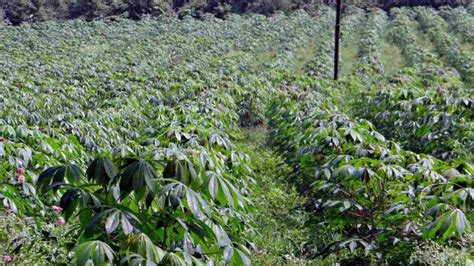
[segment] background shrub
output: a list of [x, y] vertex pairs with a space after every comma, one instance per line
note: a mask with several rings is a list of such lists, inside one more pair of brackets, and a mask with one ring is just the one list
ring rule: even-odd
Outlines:
[[[124, 15], [133, 19], [139, 19], [144, 15], [158, 16], [163, 14], [184, 16], [189, 15], [201, 18], [201, 13], [211, 13], [221, 17], [230, 12], [237, 13], [257, 12], [266, 15], [270, 15], [279, 11], [286, 12], [302, 8], [309, 10], [313, 10], [327, 4], [334, 4], [336, 0], [322, 0], [318, 1], [304, 0], [0, 0], [0, 10], [3, 9], [3, 20], [15, 25], [27, 22], [34, 22], [55, 19], [64, 19], [81, 18], [92, 19], [111, 16]], [[432, 6], [449, 5], [467, 5], [471, 1], [465, 0], [425, 0], [421, 1], [407, 0], [381, 1], [369, 1], [351, 0], [345, 1], [346, 5], [357, 5], [366, 7], [375, 5], [387, 9], [395, 6], [410, 5], [428, 5]], [[2, 18], [2, 12], [0, 12], [0, 21]]]

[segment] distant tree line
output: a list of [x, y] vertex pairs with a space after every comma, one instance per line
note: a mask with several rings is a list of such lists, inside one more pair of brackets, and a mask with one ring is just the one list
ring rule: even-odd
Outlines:
[[[269, 15], [279, 11], [286, 12], [300, 8], [316, 10], [320, 6], [324, 4], [334, 4], [336, 0], [0, 0], [0, 20], [15, 25], [25, 22], [34, 22], [55, 19], [72, 19], [81, 17], [87, 19], [91, 19], [121, 15], [134, 19], [139, 19], [145, 15], [151, 16], [170, 15], [184, 16], [189, 15], [198, 17], [206, 13], [211, 13], [221, 18], [228, 13], [243, 13], [254, 12]], [[355, 4], [365, 6], [377, 6], [387, 9], [394, 6], [409, 5], [428, 5], [432, 6], [447, 5], [468, 5], [473, 0], [348, 0], [344, 0], [344, 4]]]

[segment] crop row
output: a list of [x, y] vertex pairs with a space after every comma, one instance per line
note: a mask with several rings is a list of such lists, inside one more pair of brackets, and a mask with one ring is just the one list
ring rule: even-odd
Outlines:
[[403, 54], [407, 60], [407, 65], [414, 67], [420, 66], [428, 64], [438, 66], [442, 64], [440, 59], [438, 59], [436, 55], [428, 51], [424, 47], [420, 47], [417, 42], [416, 34], [414, 30], [410, 25], [414, 22], [408, 13], [408, 9], [398, 8], [391, 11], [392, 17], [392, 21], [390, 29], [390, 35], [393, 42], [400, 46]]
[[[355, 102], [356, 114], [371, 121], [386, 137], [399, 141], [406, 149], [420, 153], [424, 153], [446, 159], [461, 158], [472, 158], [474, 143], [474, 119], [472, 89], [464, 87], [462, 81], [441, 69], [435, 72], [430, 69], [402, 73], [397, 83], [382, 83], [371, 90], [367, 90], [361, 94]], [[391, 80], [397, 80], [396, 76]]]
[[474, 23], [474, 19], [467, 11], [464, 7], [460, 7], [454, 8], [446, 7], [440, 11], [440, 14], [461, 37], [466, 41], [470, 42], [474, 42], [474, 31], [472, 30], [472, 26]]
[[457, 69], [469, 84], [472, 75], [474, 60], [471, 54], [468, 53], [461, 49], [459, 40], [455, 37], [450, 35], [446, 32], [447, 26], [446, 22], [433, 9], [423, 8], [417, 8], [417, 16], [423, 29], [430, 38], [436, 47], [437, 52], [447, 60], [451, 66]]
[[[204, 20], [160, 21], [151, 20], [83, 23], [75, 21], [1, 28], [2, 40], [0, 58], [2, 85], [0, 131], [1, 137], [0, 156], [6, 159], [2, 161], [0, 187], [3, 214], [34, 218], [33, 234], [19, 242], [12, 238], [6, 247], [6, 252], [17, 251], [16, 260], [28, 253], [29, 242], [42, 230], [47, 230], [57, 219], [58, 227], [66, 223], [75, 239], [75, 263], [84, 264], [90, 259], [99, 264], [106, 261], [136, 263], [188, 264], [221, 261], [240, 265], [249, 264], [252, 230], [247, 214], [252, 181], [248, 158], [234, 144], [238, 123], [262, 112], [260, 104], [247, 100], [263, 98], [270, 87], [263, 79], [258, 79], [261, 70], [282, 62], [281, 58], [290, 62], [295, 55], [284, 56], [288, 47], [295, 49], [314, 29], [311, 16], [301, 13], [290, 17], [282, 15], [272, 17], [254, 16], [247, 18], [232, 16], [224, 21], [213, 19]], [[263, 55], [274, 50], [276, 54], [268, 59], [269, 64], [260, 64]], [[59, 254], [55, 260], [70, 263], [68, 254]], [[281, 69], [292, 68], [291, 63], [283, 63]]]
[[334, 43], [334, 38], [332, 29], [332, 25], [335, 18], [335, 14], [334, 10], [328, 9], [324, 9], [321, 15], [321, 19], [322, 23], [320, 25], [319, 30], [315, 36], [317, 43], [314, 53], [315, 56], [304, 66], [304, 71], [310, 75], [319, 77], [324, 78], [328, 78], [332, 76], [333, 65], [328, 62], [332, 62], [333, 51]]
[[322, 254], [326, 254], [346, 249], [353, 253], [355, 257], [364, 257], [372, 254], [376, 261], [385, 262], [406, 261], [416, 240], [427, 238], [458, 240], [461, 245], [469, 245], [461, 236], [470, 231], [471, 211], [471, 199], [473, 166], [465, 161], [452, 164], [430, 156], [414, 153], [403, 149], [395, 142], [387, 139], [377, 131], [371, 123], [365, 120], [353, 119], [334, 108], [334, 104], [324, 96], [323, 92], [299, 92], [290, 93], [275, 101], [271, 114], [272, 140], [278, 150], [294, 168], [293, 180], [311, 199], [310, 209], [314, 214], [311, 226], [322, 235], [332, 232], [333, 239], [318, 243]]
[[359, 46], [358, 57], [359, 61], [362, 66], [358, 71], [364, 72], [364, 66], [369, 66], [374, 69], [378, 73], [383, 72], [383, 67], [381, 61], [381, 53], [383, 38], [382, 34], [387, 23], [387, 15], [383, 10], [375, 9], [373, 11], [367, 14], [367, 18], [362, 26], [363, 30], [361, 34], [361, 38]]

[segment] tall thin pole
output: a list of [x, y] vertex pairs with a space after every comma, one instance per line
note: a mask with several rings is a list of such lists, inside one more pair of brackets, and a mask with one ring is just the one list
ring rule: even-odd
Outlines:
[[335, 43], [334, 62], [334, 80], [338, 80], [339, 60], [339, 50], [340, 30], [340, 21], [342, 5], [342, 0], [337, 0], [336, 7], [336, 15], [335, 34]]

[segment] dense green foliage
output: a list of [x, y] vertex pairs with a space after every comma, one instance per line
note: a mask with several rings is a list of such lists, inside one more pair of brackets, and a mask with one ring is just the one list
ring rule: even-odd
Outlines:
[[401, 149], [397, 143], [386, 140], [384, 136], [374, 130], [374, 126], [366, 120], [352, 120], [346, 115], [330, 108], [334, 104], [318, 100], [329, 98], [309, 92], [304, 98], [280, 99], [274, 108], [272, 123], [275, 133], [272, 138], [279, 150], [294, 166], [298, 177], [295, 181], [301, 189], [310, 190], [314, 198], [315, 218], [327, 230], [332, 230], [340, 235], [338, 240], [329, 244], [323, 252], [334, 252], [342, 248], [349, 248], [352, 252], [358, 248], [362, 249], [360, 254], [375, 254], [379, 259], [393, 262], [402, 259], [407, 260], [408, 253], [415, 239], [423, 237], [432, 238], [439, 236], [446, 239], [454, 235], [460, 236], [471, 228], [465, 214], [473, 210], [469, 207], [471, 183], [474, 167], [467, 162], [449, 164], [429, 156], [417, 154]]
[[436, 47], [437, 52], [449, 62], [452, 66], [458, 70], [463, 77], [472, 83], [472, 79], [474, 75], [474, 58], [471, 53], [467, 53], [460, 47], [460, 43], [458, 39], [448, 34], [446, 30], [447, 28], [446, 22], [432, 9], [420, 8], [417, 11], [417, 16], [423, 29], [431, 39]]
[[[311, 16], [302, 10], [289, 15], [229, 15], [225, 20], [209, 17], [199, 20], [188, 17], [181, 20], [171, 18], [82, 22], [77, 20], [0, 28], [0, 147], [0, 250], [4, 263], [57, 264], [189, 265], [213, 264], [245, 265], [255, 264], [401, 263], [466, 263], [471, 255], [474, 190], [474, 108], [472, 82], [472, 53], [467, 26], [473, 23], [471, 9], [396, 8], [387, 13], [379, 9], [348, 8], [343, 20], [342, 44], [345, 50], [357, 39], [353, 73], [338, 82], [331, 81], [334, 9], [323, 7]], [[383, 58], [387, 53], [384, 41], [399, 47], [407, 67], [395, 73], [386, 73]], [[434, 46], [422, 46], [419, 34]], [[452, 15], [458, 19], [446, 21]]]
[[462, 8], [456, 8], [442, 7], [441, 14], [451, 26], [454, 30], [462, 36], [463, 40], [470, 42], [474, 42], [474, 34], [470, 27], [473, 25], [473, 18], [469, 15], [466, 9]]
[[[297, 85], [298, 90], [289, 89], [276, 99], [270, 109], [271, 141], [278, 151], [295, 169], [289, 181], [296, 185], [305, 195], [309, 195], [314, 217], [309, 224], [320, 236], [333, 232], [333, 238], [318, 239], [320, 255], [339, 253], [341, 249], [348, 249], [353, 255], [345, 255], [354, 263], [384, 262], [389, 264], [401, 261], [412, 261], [418, 242], [427, 239], [436, 239], [442, 243], [456, 239], [457, 248], [466, 249], [471, 245], [470, 238], [465, 235], [471, 232], [472, 209], [473, 147], [474, 134], [473, 127], [474, 111], [468, 70], [471, 51], [466, 51], [457, 46], [458, 40], [447, 33], [439, 18], [433, 10], [419, 8], [415, 10], [402, 9], [393, 11], [394, 23], [391, 29], [392, 39], [401, 46], [403, 53], [407, 55], [409, 64], [416, 67], [391, 76], [376, 75], [384, 71], [379, 66], [380, 41], [377, 32], [386, 23], [376, 12], [372, 13], [366, 26], [358, 56], [361, 65], [356, 71], [364, 70], [364, 74], [332, 87], [322, 83], [316, 83], [308, 87]], [[465, 76], [464, 83], [455, 70], [443, 67], [441, 61], [418, 45], [410, 21], [416, 17], [435, 44], [437, 52]], [[454, 162], [447, 159], [458, 158]], [[368, 120], [356, 118], [361, 116]]]
[[436, 77], [432, 73], [418, 72], [411, 72], [400, 75], [406, 78], [401, 82], [395, 82], [396, 76], [390, 83], [381, 85], [384, 89], [376, 90], [361, 98], [356, 104], [360, 105], [364, 103], [364, 108], [358, 108], [358, 114], [372, 120], [378, 129], [387, 137], [397, 139], [409, 150], [435, 155], [440, 158], [447, 158], [468, 157], [474, 153], [474, 129], [473, 125], [474, 117], [473, 99], [471, 95], [474, 90], [455, 86], [460, 84], [459, 80], [447, 75], [442, 79], [443, 73], [434, 73]]
[[[310, 35], [313, 18], [302, 13], [291, 17], [279, 16], [268, 18], [257, 16], [246, 18], [237, 16], [224, 20], [145, 21], [138, 23], [125, 20], [109, 25], [103, 22], [85, 23], [76, 21], [42, 24], [38, 26], [8, 27], [2, 30], [1, 76], [3, 89], [1, 129], [2, 173], [1, 190], [4, 212], [34, 218], [38, 235], [43, 227], [66, 222], [73, 224], [70, 234], [75, 236], [76, 263], [83, 264], [89, 257], [97, 262], [109, 261], [118, 262], [147, 260], [151, 263], [229, 261], [238, 264], [249, 264], [252, 232], [246, 212], [253, 181], [248, 158], [234, 144], [239, 124], [259, 123], [258, 116], [263, 114], [256, 95], [268, 86], [256, 75], [261, 69], [291, 66], [292, 56], [285, 53], [291, 48], [297, 50], [302, 40]], [[273, 64], [261, 64], [253, 55], [272, 51], [275, 46], [279, 49]], [[28, 247], [12, 241], [6, 252], [28, 252]], [[295, 31], [282, 35], [282, 25], [293, 27]], [[248, 73], [247, 81], [241, 73]], [[53, 262], [49, 259], [40, 263]]]
[[417, 44], [417, 38], [416, 33], [412, 26], [411, 11], [413, 10], [405, 9], [395, 9], [391, 11], [393, 20], [389, 33], [392, 39], [392, 41], [401, 47], [403, 55], [405, 56], [408, 66], [415, 67], [423, 66], [425, 68], [432, 65], [436, 68], [443, 64], [437, 55], [429, 51], [424, 47]]
[[359, 71], [361, 75], [364, 71], [364, 66], [368, 65], [373, 66], [374, 70], [379, 73], [383, 72], [383, 67], [381, 63], [381, 47], [379, 44], [382, 40], [382, 33], [386, 25], [386, 14], [381, 10], [375, 9], [372, 14], [368, 14], [367, 18], [362, 26], [363, 30], [361, 34], [362, 36], [360, 43], [360, 49], [358, 53], [358, 57], [360, 58], [360, 62], [361, 66]]

